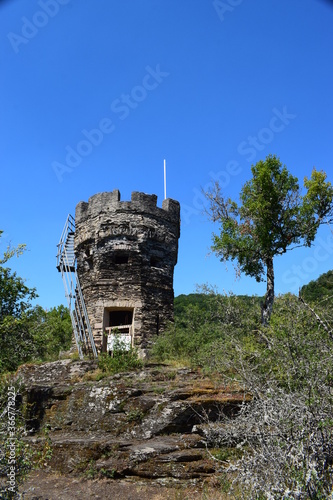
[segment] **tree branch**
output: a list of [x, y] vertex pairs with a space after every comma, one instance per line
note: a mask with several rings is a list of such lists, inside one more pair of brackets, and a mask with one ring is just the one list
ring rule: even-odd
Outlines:
[[324, 329], [329, 335], [333, 341], [333, 330], [328, 327], [327, 325], [319, 316], [314, 310], [315, 309], [311, 308], [309, 304], [307, 304], [301, 296], [299, 290], [299, 299], [310, 311], [314, 316], [318, 322]]

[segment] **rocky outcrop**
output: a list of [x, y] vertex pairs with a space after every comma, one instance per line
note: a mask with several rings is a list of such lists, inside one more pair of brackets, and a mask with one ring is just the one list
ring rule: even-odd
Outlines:
[[[82, 474], [88, 469], [97, 474], [112, 478], [132, 477], [165, 480], [201, 480], [213, 477], [219, 466], [207, 450], [207, 442], [203, 428], [206, 422], [217, 422], [222, 413], [233, 416], [246, 396], [236, 388], [222, 386], [202, 376], [199, 371], [186, 368], [177, 369], [163, 365], [149, 366], [140, 371], [118, 374], [96, 381], [99, 375], [94, 362], [64, 360], [39, 366], [27, 365], [20, 368], [18, 375], [25, 387], [22, 397], [29, 434], [25, 439], [32, 447], [43, 448], [46, 438], [53, 454], [49, 463], [52, 469], [67, 474]], [[49, 434], [45, 438], [45, 428]]]

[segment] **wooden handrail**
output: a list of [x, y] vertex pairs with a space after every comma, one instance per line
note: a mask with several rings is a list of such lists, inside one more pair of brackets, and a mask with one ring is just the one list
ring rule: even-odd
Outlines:
[[132, 328], [132, 324], [128, 324], [130, 325], [122, 325], [107, 327], [105, 327], [105, 331], [109, 333], [112, 333], [113, 330], [118, 330], [120, 331], [124, 329], [128, 329], [131, 334]]

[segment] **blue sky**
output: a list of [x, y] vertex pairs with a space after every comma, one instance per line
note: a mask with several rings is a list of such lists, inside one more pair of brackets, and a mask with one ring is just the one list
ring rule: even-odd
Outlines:
[[[123, 200], [129, 200], [132, 190], [157, 194], [160, 206], [163, 198], [163, 158], [167, 160], [167, 195], [179, 201], [182, 207], [182, 221], [178, 263], [175, 270], [175, 294], [194, 292], [197, 284], [210, 283], [227, 292], [263, 295], [266, 286], [244, 276], [237, 280], [231, 263], [227, 267], [209, 252], [212, 232], [217, 230], [202, 213], [205, 201], [200, 191], [217, 179], [223, 184], [225, 194], [236, 199], [243, 184], [251, 175], [250, 166], [270, 154], [276, 154], [292, 173], [302, 180], [314, 167], [325, 170], [332, 182], [333, 148], [332, 56], [333, 44], [333, 5], [325, 0], [80, 0], [8, 0], [0, 3], [0, 47], [1, 67], [0, 88], [1, 228], [5, 232], [0, 241], [0, 251], [8, 244], [27, 243], [28, 251], [9, 265], [39, 292], [38, 303], [48, 308], [65, 302], [63, 285], [55, 266], [56, 247], [68, 212], [74, 214], [76, 204], [98, 192], [119, 189]], [[313, 248], [296, 250], [276, 259], [276, 290], [281, 293], [298, 291], [298, 287], [333, 268], [333, 234], [326, 225], [320, 232]]]

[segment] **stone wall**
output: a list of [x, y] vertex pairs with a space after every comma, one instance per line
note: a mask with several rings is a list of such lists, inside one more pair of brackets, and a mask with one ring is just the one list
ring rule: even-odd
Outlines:
[[173, 274], [178, 252], [178, 240], [180, 233], [180, 207], [178, 202], [171, 199], [164, 200], [161, 208], [157, 207], [157, 197], [139, 192], [132, 192], [131, 201], [120, 201], [120, 194], [118, 190], [100, 193], [91, 197], [88, 202], [81, 202], [76, 206], [75, 221], [75, 252], [77, 260], [77, 270], [97, 348], [102, 350], [107, 348], [103, 334], [104, 328], [129, 321], [133, 328], [133, 343], [144, 351], [148, 347], [154, 334], [162, 332], [168, 321], [173, 320]]

